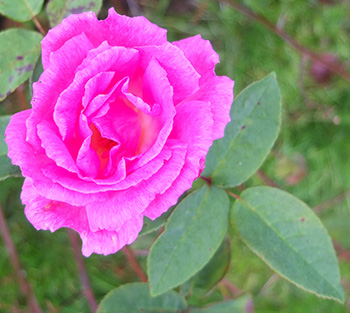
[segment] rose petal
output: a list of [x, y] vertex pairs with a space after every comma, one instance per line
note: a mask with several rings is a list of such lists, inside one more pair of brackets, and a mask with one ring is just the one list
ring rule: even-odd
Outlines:
[[200, 90], [190, 98], [203, 101], [210, 101], [213, 118], [214, 122], [213, 127], [213, 131], [212, 140], [218, 139], [223, 137], [225, 128], [228, 122], [230, 122], [230, 111], [233, 100], [233, 90], [234, 82], [230, 78], [225, 76], [217, 77], [208, 78], [202, 85]]
[[81, 236], [83, 243], [82, 251], [85, 256], [89, 256], [93, 253], [97, 253], [107, 255], [115, 252], [119, 250], [124, 246], [133, 242], [142, 228], [143, 220], [143, 216], [137, 216], [123, 225], [118, 232], [102, 230], [97, 232], [92, 232], [89, 227], [86, 211], [85, 207], [78, 207], [70, 205], [66, 203], [48, 200], [38, 194], [34, 187], [31, 179], [27, 178], [24, 183], [21, 196], [23, 204], [26, 204], [25, 211], [26, 216], [36, 229], [49, 230], [53, 232], [62, 227], [68, 227], [77, 231]]
[[201, 82], [206, 75], [215, 76], [215, 71], [214, 73], [215, 66], [219, 61], [219, 57], [217, 53], [213, 49], [210, 41], [202, 39], [201, 35], [195, 35], [197, 36], [187, 38], [179, 41], [172, 42], [172, 44], [176, 46], [183, 52], [185, 56], [190, 62], [198, 73], [202, 76]]
[[150, 22], [145, 18], [141, 16], [132, 18], [120, 15], [115, 12], [114, 8], [111, 8], [108, 13], [108, 19], [99, 22], [93, 12], [88, 12], [77, 15], [71, 15], [65, 19], [58, 25], [49, 31], [42, 42], [43, 52], [42, 57], [45, 70], [50, 64], [50, 54], [56, 51], [68, 40], [84, 32], [96, 48], [106, 39], [111, 46], [122, 46], [127, 47], [151, 45], [159, 45], [166, 42], [166, 30], [161, 28]]
[[27, 121], [27, 136], [28, 142], [32, 144], [35, 151], [42, 152], [40, 146], [40, 140], [37, 135], [36, 130], [36, 125], [41, 121], [46, 119], [51, 121], [54, 107], [59, 95], [73, 80], [75, 68], [79, 65], [87, 55], [92, 46], [85, 34], [83, 32], [82, 34], [65, 42], [60, 49], [51, 55], [51, 66], [44, 71], [37, 82], [33, 84], [33, 97], [31, 103], [33, 108], [31, 115]]
[[151, 219], [155, 219], [168, 210], [170, 206], [174, 205], [182, 194], [191, 187], [194, 180], [199, 176], [203, 162], [201, 162], [205, 157], [209, 148], [212, 143], [211, 137], [213, 122], [209, 103], [197, 101], [191, 101], [177, 106], [177, 113], [174, 119], [174, 128], [169, 138], [175, 138], [187, 144], [188, 150], [184, 166], [179, 175], [167, 190], [162, 194], [158, 194], [152, 202], [147, 207], [143, 214]]
[[161, 67], [165, 70], [166, 74], [174, 93], [173, 100], [175, 105], [196, 92], [199, 88], [199, 80], [200, 76], [179, 48], [169, 43], [165, 43], [160, 46], [154, 46], [140, 47], [136, 48], [140, 51], [141, 57], [141, 63], [144, 69], [149, 64], [152, 58], [155, 58], [159, 63]]
[[82, 98], [84, 97], [85, 86], [91, 78], [103, 72], [111, 71], [115, 71], [114, 79], [116, 84], [125, 77], [131, 75], [136, 71], [138, 64], [138, 54], [137, 50], [120, 47], [111, 47], [110, 49], [104, 50], [92, 58], [90, 53], [86, 58], [77, 72], [72, 83], [60, 96], [55, 107], [54, 119], [64, 140], [68, 140], [73, 137], [76, 124], [73, 122], [78, 120], [78, 114], [81, 109]]
[[147, 180], [141, 182], [137, 185], [123, 192], [115, 192], [109, 201], [92, 203], [86, 206], [90, 227], [94, 231], [101, 229], [114, 230], [118, 230], [125, 222], [142, 213], [155, 196], [162, 193], [169, 188], [180, 172], [184, 164], [187, 147], [179, 142], [175, 142], [173, 143], [168, 143], [167, 147], [172, 150], [172, 156], [163, 166], [159, 171]]

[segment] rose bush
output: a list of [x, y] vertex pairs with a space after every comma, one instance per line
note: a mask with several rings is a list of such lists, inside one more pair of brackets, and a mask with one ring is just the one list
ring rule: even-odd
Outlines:
[[155, 219], [177, 202], [180, 195], [190, 187], [203, 168], [206, 155], [213, 141], [223, 136], [225, 127], [230, 119], [229, 113], [233, 97], [233, 82], [227, 77], [215, 76], [214, 67], [220, 60], [209, 42], [198, 36], [171, 43], [167, 41], [165, 30], [151, 23], [143, 17], [130, 18], [118, 14], [111, 8], [107, 19], [100, 22], [92, 12], [69, 16], [49, 32], [42, 42], [42, 58], [44, 70], [38, 82], [33, 85], [32, 109], [14, 114], [6, 131], [6, 140], [9, 147], [9, 155], [15, 165], [19, 165], [25, 178], [21, 196], [26, 216], [35, 228], [54, 231], [62, 227], [72, 228], [80, 234], [83, 244], [82, 251], [85, 256], [95, 253], [109, 254], [134, 241], [143, 225], [143, 216]]

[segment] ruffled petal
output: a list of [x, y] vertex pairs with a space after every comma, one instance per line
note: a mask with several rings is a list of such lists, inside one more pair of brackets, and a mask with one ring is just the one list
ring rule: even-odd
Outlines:
[[214, 122], [213, 129], [212, 140], [224, 137], [224, 131], [226, 126], [230, 121], [230, 111], [233, 100], [233, 89], [234, 83], [229, 77], [223, 76], [208, 78], [199, 91], [195, 95], [190, 98], [194, 100], [209, 101]]
[[94, 232], [100, 229], [117, 230], [127, 221], [140, 214], [146, 209], [149, 203], [153, 201], [157, 194], [161, 194], [168, 189], [178, 176], [184, 164], [187, 147], [180, 143], [177, 142], [173, 144], [169, 143], [169, 147], [172, 151], [172, 156], [162, 167], [159, 171], [147, 180], [141, 182], [137, 185], [123, 192], [115, 192], [108, 202], [98, 202], [87, 205], [87, 210], [90, 227]]
[[196, 92], [199, 88], [199, 80], [200, 76], [192, 65], [179, 48], [169, 43], [166, 43], [161, 46], [154, 46], [140, 47], [136, 48], [140, 51], [141, 57], [141, 65], [146, 68], [153, 57], [158, 61], [160, 65], [165, 71], [168, 79], [173, 89], [173, 100], [175, 105], [179, 103]]
[[188, 59], [195, 69], [201, 76], [201, 83], [206, 76], [215, 76], [215, 66], [219, 61], [219, 56], [214, 50], [211, 45], [210, 41], [202, 39], [201, 35], [195, 35], [197, 36], [187, 38], [176, 42], [172, 42], [172, 44], [178, 47], [184, 54], [187, 59]]
[[33, 97], [31, 102], [33, 109], [31, 115], [27, 121], [27, 138], [29, 143], [33, 145], [34, 150], [38, 152], [42, 151], [40, 144], [40, 140], [37, 135], [36, 128], [37, 124], [43, 120], [46, 119], [51, 121], [54, 107], [60, 94], [72, 81], [74, 77], [74, 70], [80, 65], [87, 55], [92, 46], [83, 32], [82, 34], [67, 41], [54, 53], [50, 56], [51, 62], [50, 68], [47, 68], [42, 74], [39, 79], [39, 81], [33, 84]]
[[101, 230], [94, 233], [90, 230], [85, 207], [77, 207], [66, 203], [49, 200], [39, 195], [34, 187], [31, 179], [27, 178], [24, 183], [21, 196], [23, 204], [26, 204], [25, 211], [26, 216], [36, 229], [49, 230], [53, 232], [62, 227], [68, 227], [74, 229], [79, 233], [83, 243], [82, 250], [83, 254], [87, 257], [94, 253], [104, 254], [105, 255], [113, 253], [119, 250], [124, 246], [133, 242], [142, 228], [143, 222], [143, 215], [135, 216], [127, 222], [117, 231], [111, 231]]
[[178, 177], [164, 193], [158, 194], [155, 198], [147, 207], [143, 214], [149, 218], [154, 219], [158, 217], [169, 209], [169, 207], [177, 203], [179, 197], [192, 186], [193, 181], [198, 177], [202, 169], [207, 152], [212, 143], [211, 134], [212, 133], [213, 121], [209, 102], [191, 101], [177, 106], [177, 113], [174, 120], [174, 128], [169, 138], [175, 138], [187, 144], [187, 151], [185, 163]]
[[[120, 47], [111, 47], [107, 49], [99, 47], [103, 51], [91, 58], [91, 52], [86, 58], [77, 72], [71, 85], [62, 92], [55, 107], [54, 119], [64, 140], [68, 140], [73, 137], [76, 125], [76, 121], [78, 121], [78, 115], [82, 108], [82, 101], [85, 91], [85, 85], [95, 76], [103, 72], [113, 71], [115, 73], [113, 76], [115, 83], [111, 83], [112, 80], [109, 81], [109, 77], [104, 76], [100, 76], [100, 80], [104, 78], [103, 84], [116, 84], [125, 77], [133, 74], [136, 70], [138, 66], [138, 54], [137, 50]], [[105, 74], [108, 76], [111, 74]]]
[[88, 12], [77, 15], [71, 15], [65, 19], [58, 25], [49, 31], [42, 42], [42, 54], [44, 70], [50, 65], [50, 54], [56, 51], [68, 40], [84, 32], [96, 48], [106, 39], [111, 46], [122, 46], [127, 47], [151, 45], [159, 45], [167, 41], [166, 36], [166, 30], [161, 28], [150, 22], [145, 17], [135, 17], [131, 18], [117, 14], [113, 8], [110, 8], [107, 20], [98, 21], [94, 12]]

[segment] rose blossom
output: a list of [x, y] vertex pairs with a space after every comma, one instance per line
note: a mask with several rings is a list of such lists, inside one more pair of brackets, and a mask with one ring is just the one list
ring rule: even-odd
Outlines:
[[225, 127], [230, 120], [229, 112], [233, 98], [233, 81], [229, 78], [215, 76], [214, 68], [220, 59], [209, 42], [197, 36], [171, 43], [167, 41], [165, 30], [151, 23], [143, 17], [130, 18], [118, 14], [111, 8], [107, 20], [98, 21], [93, 12], [70, 16], [49, 32], [42, 42], [42, 58], [44, 70], [38, 82], [33, 85], [32, 109], [14, 114], [6, 131], [6, 141], [9, 147], [9, 156], [15, 165], [19, 165], [25, 178], [21, 196], [27, 218], [35, 228], [54, 231], [62, 227], [72, 228], [80, 234], [83, 243], [82, 250], [86, 257], [93, 253], [110, 254], [133, 242], [142, 228], [144, 215], [154, 220], [178, 201], [179, 196], [190, 187], [203, 168], [206, 155], [213, 141], [223, 136]]

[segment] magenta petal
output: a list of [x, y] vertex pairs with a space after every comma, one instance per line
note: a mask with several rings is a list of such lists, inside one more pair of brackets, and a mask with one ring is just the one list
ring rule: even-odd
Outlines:
[[191, 99], [206, 101], [210, 101], [211, 109], [213, 117], [214, 122], [213, 127], [213, 132], [212, 139], [214, 140], [223, 137], [225, 128], [228, 122], [230, 122], [230, 111], [233, 100], [233, 90], [234, 82], [230, 78], [225, 76], [219, 77], [214, 77], [207, 79], [205, 83], [201, 87], [201, 88]]
[[194, 101], [188, 101], [190, 102], [185, 102], [177, 106], [177, 113], [174, 119], [173, 130], [169, 137], [175, 139], [182, 141], [188, 145], [189, 156], [195, 156], [199, 159], [205, 157], [213, 141], [211, 137], [213, 126], [213, 117], [211, 113], [210, 102]]
[[27, 122], [27, 134], [28, 142], [32, 144], [35, 151], [40, 152], [40, 140], [37, 135], [36, 130], [36, 125], [44, 119], [52, 120], [52, 116], [55, 104], [60, 94], [73, 80], [75, 68], [80, 65], [83, 60], [87, 55], [92, 45], [84, 34], [82, 34], [69, 40], [58, 50], [50, 56], [51, 62], [50, 68], [47, 68], [42, 74], [39, 79], [39, 81], [33, 84], [33, 97], [31, 103], [33, 108], [32, 113]]
[[169, 160], [172, 154], [170, 149], [163, 149], [156, 158], [125, 177], [118, 180], [113, 177], [109, 177], [101, 179], [95, 179], [91, 181], [82, 180], [79, 176], [72, 173], [65, 172], [62, 170], [53, 170], [49, 167], [43, 170], [44, 175], [54, 182], [59, 184], [68, 189], [82, 193], [88, 194], [109, 191], [116, 191], [125, 190], [140, 183], [141, 181], [149, 179], [151, 177], [161, 169], [165, 161]]
[[214, 71], [216, 63], [219, 63], [219, 57], [217, 53], [213, 49], [210, 41], [202, 39], [200, 35], [195, 36], [171, 43], [176, 46], [183, 52], [186, 57], [191, 63], [196, 70], [202, 77], [204, 76], [211, 75], [211, 76], [215, 75]]
[[173, 154], [169, 161], [166, 161], [161, 169], [155, 174], [147, 180], [141, 182], [137, 185], [122, 192], [115, 192], [109, 201], [92, 203], [87, 206], [87, 210], [90, 227], [94, 232], [101, 229], [114, 230], [118, 230], [125, 222], [142, 213], [147, 207], [149, 203], [153, 201], [157, 194], [161, 194], [171, 186], [171, 185], [178, 176], [183, 166], [187, 148], [183, 145], [179, 143], [173, 143], [169, 148], [171, 149]]
[[134, 167], [137, 168], [142, 166], [154, 158], [161, 150], [165, 144], [168, 137], [172, 129], [173, 119], [176, 113], [172, 99], [173, 91], [171, 86], [168, 80], [166, 71], [162, 68], [157, 60], [151, 59], [144, 74], [143, 91], [145, 95], [145, 99], [158, 111], [157, 105], [159, 104], [161, 108], [161, 112], [160, 115], [154, 116], [145, 111], [139, 113], [142, 129], [140, 143], [138, 148], [138, 152], [143, 154]]
[[78, 171], [76, 164], [66, 146], [55, 129], [57, 127], [52, 123], [46, 122], [48, 121], [43, 121], [37, 125], [38, 131], [38, 135], [42, 142], [42, 146], [45, 150], [47, 155], [50, 159], [54, 160], [57, 165], [64, 168], [69, 171], [74, 172]]
[[180, 104], [177, 108], [177, 113], [174, 120], [174, 128], [169, 138], [175, 138], [187, 144], [188, 150], [184, 166], [179, 175], [169, 188], [162, 194], [158, 194], [152, 202], [147, 207], [143, 214], [149, 218], [154, 219], [158, 217], [176, 203], [179, 197], [192, 186], [193, 181], [198, 177], [202, 168], [204, 159], [212, 142], [211, 138], [213, 121], [209, 103], [196, 101], [189, 102]]
[[85, 207], [79, 207], [70, 205], [66, 203], [49, 200], [39, 195], [33, 185], [31, 179], [27, 178], [24, 183], [21, 197], [23, 202], [26, 206], [25, 211], [26, 216], [36, 229], [49, 230], [53, 232], [62, 227], [68, 227], [77, 231], [81, 236], [83, 243], [82, 251], [85, 256], [89, 256], [93, 253], [97, 253], [107, 255], [115, 252], [119, 250], [124, 246], [133, 242], [142, 228], [143, 222], [143, 216], [138, 216], [127, 222], [121, 227], [119, 231], [111, 231], [101, 230], [97, 232], [92, 232], [89, 227], [86, 211]]
[[65, 19], [58, 25], [49, 31], [49, 32], [42, 42], [43, 52], [43, 60], [44, 70], [48, 67], [50, 62], [49, 58], [50, 54], [58, 49], [68, 40], [84, 32], [95, 47], [99, 46], [103, 41], [107, 40], [110, 45], [115, 46], [123, 46], [128, 47], [150, 45], [158, 45], [166, 42], [166, 30], [165, 30], [150, 22], [145, 17], [136, 17], [132, 18], [117, 14], [113, 8], [111, 8], [107, 19], [99, 22], [93, 12], [88, 12], [77, 15], [71, 15]]
[[151, 46], [138, 48], [141, 54], [141, 63], [144, 68], [149, 64], [152, 58], [155, 58], [159, 63], [162, 68], [166, 71], [168, 80], [173, 88], [174, 93], [173, 98], [175, 105], [196, 92], [199, 88], [199, 80], [200, 76], [181, 50], [175, 46], [169, 43], [166, 43], [161, 46]]
[[69, 139], [73, 137], [76, 126], [76, 122], [78, 121], [78, 115], [83, 107], [81, 105], [83, 97], [83, 103], [91, 100], [92, 98], [105, 91], [113, 78], [115, 72], [102, 72], [88, 80], [84, 89], [82, 81], [74, 82], [64, 91], [60, 95], [55, 106], [54, 117], [55, 122], [59, 129], [61, 135], [63, 139]]

